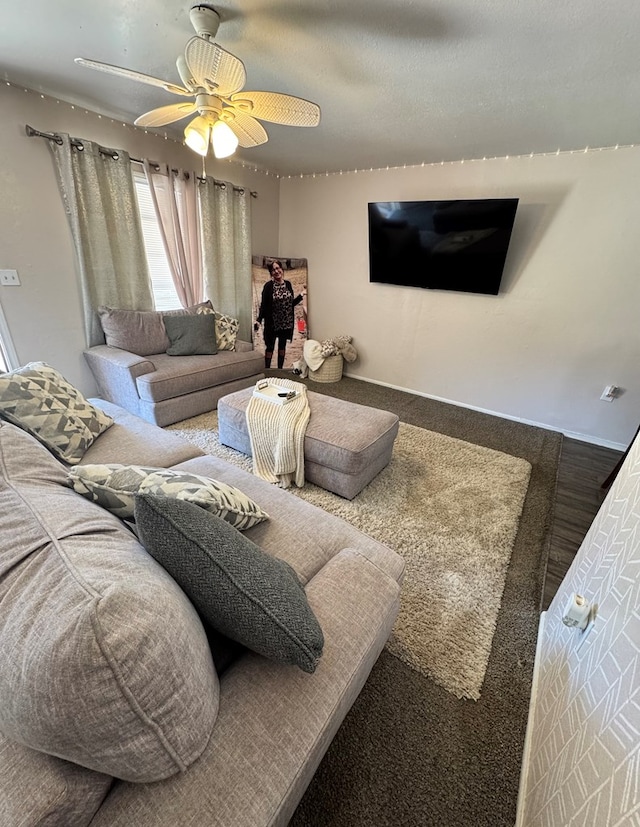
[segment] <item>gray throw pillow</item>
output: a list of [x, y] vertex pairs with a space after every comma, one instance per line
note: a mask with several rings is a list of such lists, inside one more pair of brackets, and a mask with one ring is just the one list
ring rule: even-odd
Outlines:
[[[166, 570], [155, 561], [116, 517], [82, 498], [67, 486], [67, 470], [34, 438], [17, 427], [0, 420], [0, 536], [6, 537], [0, 556], [0, 732], [19, 744], [111, 776], [135, 782], [155, 782], [183, 771], [199, 757], [207, 745], [217, 717], [219, 686], [205, 632], [194, 606]], [[2, 803], [3, 749], [0, 741], [0, 824], [72, 825], [71, 818], [8, 820]], [[22, 774], [23, 794], [29, 799], [31, 779]], [[39, 783], [50, 783], [42, 771]]]
[[163, 320], [170, 345], [166, 350], [167, 354], [174, 356], [204, 355], [215, 355], [218, 351], [216, 337], [216, 322], [214, 314], [199, 314], [192, 316], [173, 316], [167, 315], [163, 316]]
[[87, 401], [81, 393], [56, 370], [43, 362], [33, 362], [8, 373], [0, 374], [0, 416], [34, 436], [59, 459], [69, 464], [78, 464], [87, 450], [97, 437], [113, 424], [114, 420], [107, 414]]
[[307, 600], [306, 593], [295, 572], [286, 562], [267, 554], [245, 536], [221, 519], [187, 502], [139, 493], [135, 503], [135, 517], [140, 539], [144, 547], [175, 579], [193, 603], [204, 622], [230, 638], [267, 657], [282, 663], [298, 665], [304, 672], [313, 673], [323, 652], [324, 640], [321, 628]]

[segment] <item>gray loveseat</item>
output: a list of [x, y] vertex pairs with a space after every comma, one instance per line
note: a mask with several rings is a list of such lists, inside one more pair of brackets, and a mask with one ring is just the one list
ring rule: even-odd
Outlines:
[[[252, 344], [236, 338], [237, 321], [214, 311], [209, 301], [184, 310], [167, 312], [118, 310], [101, 306], [99, 313], [107, 344], [88, 348], [84, 354], [95, 379], [100, 396], [156, 425], [163, 426], [215, 409], [218, 401], [224, 395], [250, 386], [263, 376], [264, 355], [254, 350]], [[202, 355], [168, 355], [167, 350], [170, 343], [162, 321], [163, 315], [197, 315], [215, 314], [218, 353]]]
[[[92, 399], [116, 420], [86, 451], [82, 463], [116, 462], [177, 468], [221, 480], [242, 490], [270, 515], [244, 533], [269, 554], [285, 559], [297, 571], [324, 635], [324, 652], [313, 675], [246, 650], [218, 677], [201, 621], [183, 592], [118, 518], [76, 493], [67, 484], [68, 468], [31, 436], [12, 424], [0, 421], [0, 695], [4, 708], [0, 730], [0, 823], [4, 827], [31, 825], [70, 827], [175, 827], [179, 825], [238, 827], [287, 824], [343, 718], [355, 700], [392, 629], [398, 609], [403, 562], [397, 554], [347, 524], [290, 494], [218, 459], [110, 403]], [[125, 767], [118, 780], [108, 767]]]

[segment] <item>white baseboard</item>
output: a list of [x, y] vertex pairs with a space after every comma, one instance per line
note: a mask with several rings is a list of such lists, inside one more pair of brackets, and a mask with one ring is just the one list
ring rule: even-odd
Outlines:
[[531, 748], [532, 732], [534, 728], [541, 655], [542, 642], [547, 613], [546, 611], [541, 613], [538, 631], [533, 674], [532, 679], [532, 688], [529, 705], [528, 719], [523, 752], [517, 806], [515, 827], [524, 827], [524, 810], [530, 761], [531, 761]]
[[556, 428], [544, 423], [513, 416], [487, 409], [421, 392], [416, 390], [384, 382], [366, 377], [353, 375], [345, 371], [344, 375], [350, 378], [382, 386], [452, 405], [468, 409], [528, 425], [558, 432], [569, 438], [619, 451], [625, 451], [628, 445], [611, 441], [588, 435]]

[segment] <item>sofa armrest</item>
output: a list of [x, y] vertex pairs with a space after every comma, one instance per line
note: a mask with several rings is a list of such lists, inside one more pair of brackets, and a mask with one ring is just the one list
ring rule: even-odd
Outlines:
[[249, 352], [254, 350], [253, 344], [242, 340], [236, 339], [235, 348], [237, 352]]
[[137, 415], [140, 411], [140, 400], [136, 383], [138, 377], [155, 370], [154, 364], [146, 357], [142, 357], [127, 351], [105, 345], [98, 345], [84, 351], [85, 358], [92, 372], [98, 387], [99, 395], [106, 400], [116, 404]]
[[308, 675], [296, 667], [278, 664], [251, 652], [244, 656], [222, 677], [219, 713], [210, 741], [203, 755], [186, 772], [152, 785], [117, 782], [92, 822], [92, 827], [128, 827], [134, 820], [137, 827], [175, 827], [176, 823], [205, 824], [209, 827], [285, 827], [344, 718], [362, 688], [391, 631], [399, 608], [399, 583], [353, 549], [344, 549], [327, 563], [310, 582], [305, 591], [324, 632], [325, 648], [315, 673]]

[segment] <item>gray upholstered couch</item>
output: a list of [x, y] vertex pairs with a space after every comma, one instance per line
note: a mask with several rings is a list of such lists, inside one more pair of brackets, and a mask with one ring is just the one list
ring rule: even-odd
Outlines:
[[[324, 652], [313, 675], [246, 651], [218, 677], [200, 619], [185, 595], [120, 520], [67, 487], [67, 468], [34, 438], [13, 425], [0, 421], [0, 690], [3, 706], [0, 740], [0, 824], [78, 827], [175, 827], [179, 824], [253, 827], [286, 825], [340, 724], [361, 689], [392, 628], [397, 612], [404, 562], [395, 553], [347, 524], [288, 493], [209, 455], [112, 404], [94, 400], [116, 420], [87, 450], [83, 463], [116, 462], [175, 467], [222, 480], [241, 489], [271, 516], [244, 533], [268, 553], [288, 560], [306, 586], [307, 598], [324, 632]], [[109, 766], [124, 766], [123, 776], [141, 780], [115, 780]]]
[[99, 395], [154, 424], [164, 426], [214, 409], [222, 396], [250, 386], [263, 376], [264, 355], [254, 350], [252, 344], [236, 338], [237, 322], [213, 310], [209, 301], [181, 311], [170, 311], [169, 315], [190, 315], [215, 314], [219, 349], [217, 353], [204, 355], [168, 355], [167, 350], [169, 343], [162, 320], [164, 314], [158, 311], [130, 311], [101, 307], [99, 313], [107, 344], [92, 347], [85, 351], [85, 356], [96, 382]]

